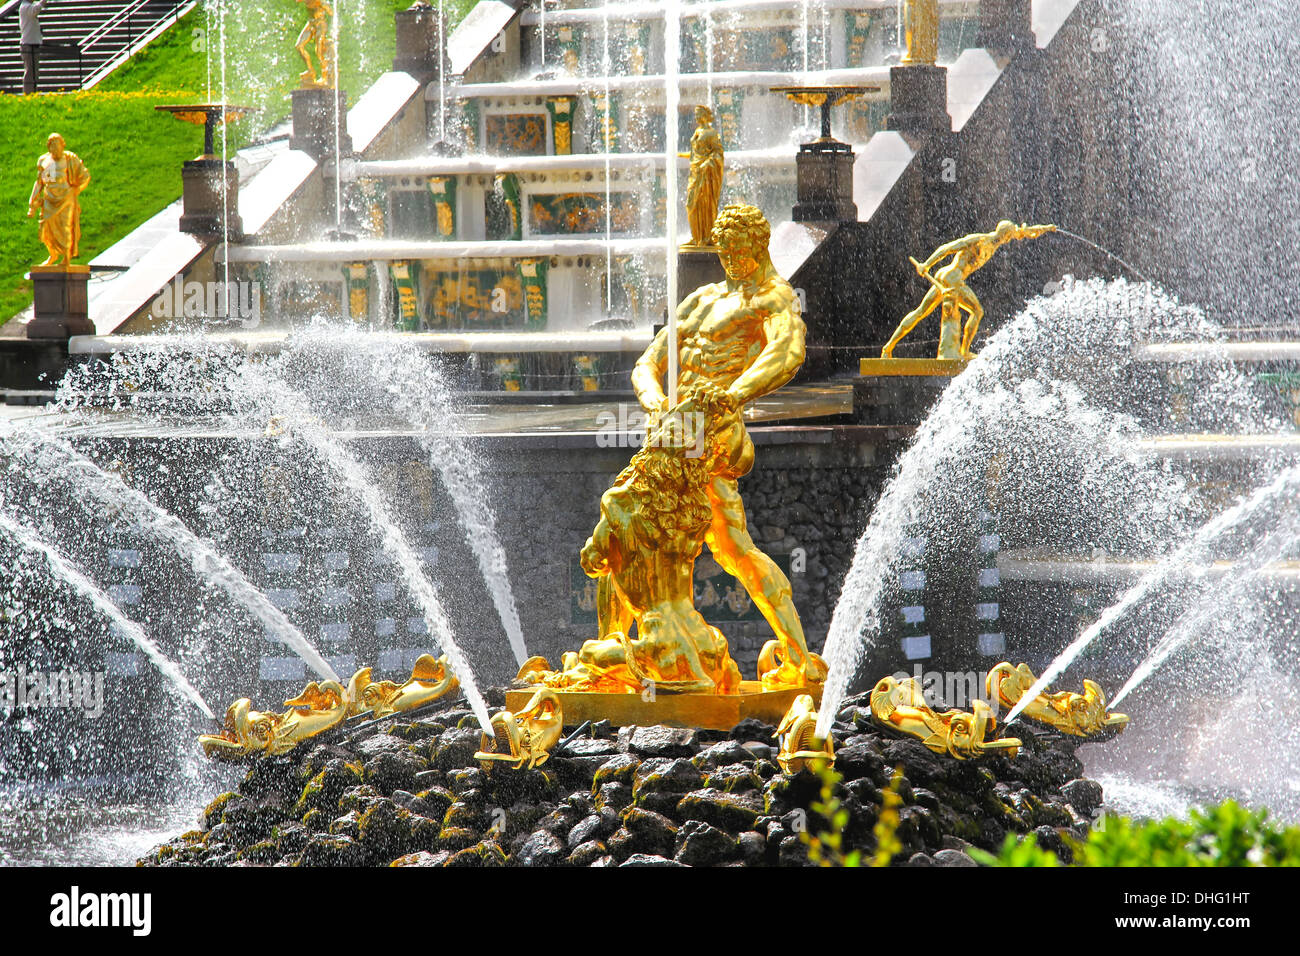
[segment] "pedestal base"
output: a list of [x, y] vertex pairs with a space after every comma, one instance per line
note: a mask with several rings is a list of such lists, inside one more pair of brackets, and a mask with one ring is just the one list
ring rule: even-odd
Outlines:
[[857, 424], [892, 426], [915, 426], [920, 424], [942, 392], [965, 366], [964, 362], [940, 359], [861, 359], [862, 377], [854, 385], [854, 419]]
[[95, 334], [95, 327], [88, 317], [88, 291], [89, 267], [84, 265], [60, 265], [51, 267], [39, 266], [32, 267], [30, 272], [34, 287], [34, 317], [27, 327], [27, 339], [66, 339], [73, 335]]
[[[290, 138], [290, 148], [304, 151], [318, 161], [330, 159], [336, 155], [347, 156], [352, 155], [352, 142], [347, 131], [347, 100], [345, 91], [325, 88], [311, 88], [291, 90], [292, 110], [292, 130]], [[336, 148], [336, 133], [339, 141]]]
[[802, 145], [796, 157], [797, 177], [797, 200], [792, 211], [792, 219], [797, 222], [825, 222], [858, 221], [857, 207], [853, 200], [853, 168], [856, 157], [847, 143], [819, 141]]
[[[596, 721], [607, 719], [616, 726], [640, 726], [661, 725], [728, 731], [746, 718], [753, 718], [775, 726], [800, 694], [811, 694], [816, 702], [820, 702], [822, 687], [765, 691], [758, 681], [742, 681], [740, 693], [733, 695], [705, 694], [657, 694], [653, 700], [645, 701], [639, 693], [605, 693], [559, 690], [564, 726], [576, 726], [587, 720]], [[513, 712], [523, 708], [535, 692], [536, 687], [506, 691], [506, 709]]]
[[396, 47], [392, 70], [407, 73], [424, 82], [435, 80], [445, 71], [446, 65], [439, 42], [439, 36], [446, 33], [445, 25], [440, 22], [440, 11], [431, 6], [414, 5], [408, 9], [396, 11]]
[[1036, 44], [1032, 23], [1032, 0], [980, 0], [980, 23], [975, 45], [994, 51], [1012, 53], [1033, 48]]
[[891, 66], [890, 77], [891, 113], [886, 117], [885, 129], [908, 133], [951, 132], [951, 119], [947, 111], [947, 68], [924, 65]]
[[720, 282], [726, 277], [715, 248], [693, 248], [681, 247], [678, 253], [678, 304], [700, 286]]
[[201, 158], [185, 162], [182, 169], [183, 189], [183, 210], [179, 222], [180, 230], [204, 238], [219, 238], [234, 242], [242, 240], [242, 220], [238, 212], [238, 195], [239, 177], [234, 162]]

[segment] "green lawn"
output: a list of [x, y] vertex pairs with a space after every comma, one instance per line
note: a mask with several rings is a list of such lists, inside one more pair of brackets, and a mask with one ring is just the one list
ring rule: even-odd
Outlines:
[[39, 239], [36, 218], [25, 219], [38, 156], [45, 151], [45, 140], [50, 131], [62, 134], [69, 149], [84, 159], [92, 179], [82, 197], [83, 231], [79, 260], [84, 263], [177, 198], [180, 190], [180, 163], [202, 151], [202, 133], [198, 127], [184, 126], [154, 111], [154, 105], [182, 100], [184, 93], [156, 91], [145, 93], [90, 92], [59, 95], [0, 97], [0, 140], [16, 152], [0, 168], [0, 205], [9, 212], [0, 221], [0, 315], [7, 319], [31, 302], [31, 282], [23, 277], [29, 265], [41, 262], [47, 254]]
[[[157, 104], [221, 99], [223, 86], [222, 49], [225, 53], [224, 88], [226, 101], [260, 108], [259, 115], [231, 129], [229, 147], [233, 149], [289, 114], [289, 91], [296, 86], [303, 63], [292, 46], [305, 19], [303, 7], [288, 0], [228, 0], [224, 38], [219, 20], [199, 7], [93, 90], [75, 93], [0, 97], [0, 139], [9, 153], [0, 165], [0, 207], [10, 212], [0, 219], [0, 321], [5, 321], [31, 303], [31, 282], [23, 277], [28, 267], [45, 259], [35, 220], [25, 218], [37, 160], [49, 132], [59, 132], [87, 165], [93, 179], [83, 196], [81, 263], [94, 257], [180, 196], [180, 163], [201, 153], [202, 131], [154, 111]], [[375, 78], [390, 68], [395, 44], [393, 13], [410, 5], [410, 0], [335, 0], [341, 23], [340, 75], [353, 103]], [[455, 0], [446, 4], [449, 15], [456, 20], [473, 2]]]

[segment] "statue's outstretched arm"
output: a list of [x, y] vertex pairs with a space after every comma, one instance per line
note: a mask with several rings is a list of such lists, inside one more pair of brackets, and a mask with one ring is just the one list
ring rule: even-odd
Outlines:
[[1049, 232], [1053, 232], [1058, 228], [1052, 224], [1046, 224], [1029, 226], [1029, 225], [1022, 223], [1018, 228], [1014, 237], [1018, 239], [1027, 239], [1038, 238]]
[[[774, 391], [792, 378], [804, 361], [806, 327], [799, 313], [798, 301], [791, 291], [778, 291], [768, 295], [766, 304], [775, 307], [763, 324], [766, 344], [754, 363], [727, 389], [728, 393], [739, 406]], [[760, 302], [755, 305], [761, 309], [765, 303]]]

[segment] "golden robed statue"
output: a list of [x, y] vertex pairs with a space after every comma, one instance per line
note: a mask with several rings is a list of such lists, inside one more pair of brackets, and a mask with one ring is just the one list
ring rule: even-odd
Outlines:
[[[966, 361], [974, 357], [970, 349], [984, 312], [978, 299], [966, 283], [969, 276], [986, 264], [999, 247], [1012, 240], [1036, 238], [1056, 229], [1054, 225], [1018, 225], [1003, 219], [991, 233], [972, 234], [940, 246], [924, 263], [911, 259], [918, 273], [932, 284], [919, 306], [904, 317], [881, 353], [882, 358], [891, 358], [894, 347], [937, 307], [942, 305], [940, 335], [937, 358]], [[951, 255], [951, 261], [937, 272], [931, 273], [937, 262]], [[961, 311], [969, 314], [963, 331], [961, 323]]]
[[[306, 6], [309, 17], [296, 42], [296, 49], [307, 67], [300, 75], [301, 87], [306, 88], [334, 88], [337, 82], [335, 70], [335, 52], [330, 29], [330, 19], [333, 15], [333, 9], [322, 0], [296, 0]], [[313, 67], [312, 54], [314, 50], [317, 67]]]
[[689, 151], [690, 164], [688, 184], [687, 209], [692, 238], [686, 246], [703, 249], [710, 248], [712, 233], [718, 210], [724, 170], [724, 152], [721, 139], [714, 125], [714, 114], [708, 106], [696, 106], [696, 128], [692, 136]]
[[934, 65], [937, 61], [939, 28], [939, 0], [906, 0], [904, 7], [904, 26], [906, 45], [906, 52], [900, 63], [904, 65]]
[[58, 265], [61, 259], [67, 266], [78, 254], [78, 246], [81, 234], [79, 194], [90, 182], [90, 175], [80, 157], [66, 149], [63, 136], [52, 132], [47, 139], [47, 151], [37, 160], [37, 177], [29, 200], [28, 219], [39, 212], [40, 237], [48, 251], [48, 258], [41, 265], [46, 267]]
[[767, 690], [823, 683], [827, 664], [808, 650], [787, 577], [749, 536], [737, 480], [751, 469], [755, 451], [742, 420], [743, 406], [788, 382], [803, 362], [805, 330], [794, 289], [775, 270], [767, 251], [770, 227], [757, 207], [733, 204], [722, 209], [711, 233], [727, 279], [698, 288], [678, 306], [678, 404], [670, 409], [664, 386], [670, 344], [667, 329], [661, 331], [638, 361], [631, 378], [634, 390], [650, 417], [645, 443], [601, 499], [601, 520], [581, 553], [582, 567], [597, 580], [598, 638], [565, 655], [560, 672], [549, 671], [542, 659], [531, 660], [519, 674], [523, 681], [576, 690], [643, 692], [650, 681], [661, 692], [738, 693], [740, 676], [723, 635], [694, 608], [693, 566], [705, 542], [721, 566], [741, 583], [776, 634], [760, 655], [759, 677]]

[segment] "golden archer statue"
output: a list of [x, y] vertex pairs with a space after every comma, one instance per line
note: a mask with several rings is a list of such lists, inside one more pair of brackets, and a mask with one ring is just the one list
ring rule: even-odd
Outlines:
[[[322, 0], [296, 0], [306, 6], [309, 17], [296, 42], [296, 48], [307, 66], [300, 76], [302, 88], [334, 88], [337, 82], [335, 70], [335, 52], [331, 37], [330, 19], [333, 15], [333, 9]], [[311, 53], [314, 49], [319, 72], [313, 66]]]
[[[953, 360], [968, 360], [974, 357], [970, 348], [984, 313], [980, 302], [966, 283], [968, 277], [988, 262], [999, 247], [1012, 240], [1036, 238], [1056, 229], [1054, 225], [1018, 225], [1003, 219], [992, 232], [972, 234], [940, 246], [923, 264], [911, 259], [919, 274], [932, 284], [918, 307], [905, 316], [881, 353], [881, 358], [892, 358], [893, 348], [938, 306], [942, 305], [940, 336], [937, 358]], [[940, 259], [952, 255], [952, 261], [933, 275], [930, 271]], [[961, 310], [969, 315], [963, 332], [960, 319]]]
[[709, 107], [701, 105], [696, 107], [697, 128], [692, 135], [689, 154], [679, 154], [690, 158], [690, 170], [688, 184], [687, 209], [692, 238], [688, 246], [700, 249], [710, 249], [711, 236], [718, 210], [724, 170], [724, 152], [721, 138], [713, 125], [715, 116]]
[[47, 139], [47, 151], [37, 161], [38, 173], [29, 201], [28, 219], [40, 211], [40, 237], [48, 251], [48, 258], [41, 266], [56, 266], [62, 258], [67, 266], [78, 254], [78, 245], [81, 234], [79, 194], [90, 182], [90, 175], [80, 157], [66, 149], [63, 137], [57, 133], [51, 133]]
[[[777, 274], [767, 251], [770, 227], [757, 207], [731, 203], [720, 212], [712, 233], [727, 280], [698, 288], [678, 306], [679, 405], [669, 409], [663, 382], [668, 366], [669, 332], [662, 330], [638, 361], [631, 378], [640, 403], [651, 415], [645, 445], [602, 498], [600, 522], [581, 554], [584, 570], [597, 579], [598, 638], [566, 656], [561, 672], [549, 672], [543, 660], [528, 661], [519, 679], [551, 686], [599, 690], [640, 690], [647, 678], [666, 691], [734, 692], [740, 678], [720, 631], [707, 625], [693, 606], [693, 562], [706, 541], [719, 565], [739, 580], [777, 635], [760, 654], [760, 678], [766, 690], [822, 683], [828, 670], [824, 661], [808, 650], [788, 579], [749, 536], [737, 480], [751, 469], [755, 452], [742, 418], [743, 405], [788, 383], [803, 362], [805, 329], [793, 288]], [[636, 641], [628, 638], [633, 621], [638, 625]]]

